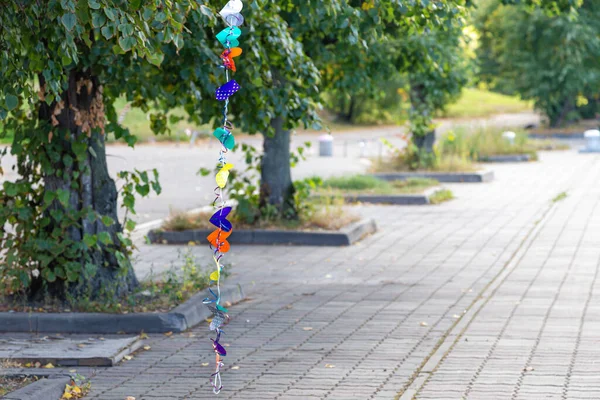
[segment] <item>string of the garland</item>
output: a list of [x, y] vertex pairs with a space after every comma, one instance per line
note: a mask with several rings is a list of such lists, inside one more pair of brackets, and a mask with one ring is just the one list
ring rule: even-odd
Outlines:
[[213, 315], [209, 330], [216, 332], [216, 338], [212, 339], [216, 360], [215, 372], [211, 375], [210, 379], [215, 395], [222, 391], [221, 370], [224, 365], [223, 359], [226, 355], [226, 350], [219, 342], [224, 330], [220, 328], [229, 321], [228, 310], [221, 305], [221, 296], [220, 281], [222, 269], [221, 259], [230, 249], [230, 245], [227, 240], [232, 231], [232, 223], [226, 219], [233, 208], [226, 206], [226, 200], [223, 192], [233, 165], [226, 162], [226, 153], [235, 146], [235, 139], [233, 135], [233, 126], [228, 120], [229, 98], [241, 88], [235, 80], [230, 80], [230, 71], [235, 72], [236, 68], [233, 58], [241, 55], [242, 51], [239, 47], [240, 28], [245, 18], [240, 14], [243, 7], [241, 0], [231, 0], [219, 13], [228, 26], [216, 36], [225, 49], [221, 55], [222, 67], [225, 71], [226, 83], [216, 90], [216, 100], [224, 102], [222, 126], [216, 129], [213, 134], [221, 143], [218, 162], [220, 169], [215, 178], [217, 186], [214, 191], [216, 196], [213, 205], [217, 210], [209, 221], [218, 228], [207, 237], [210, 247], [213, 252], [213, 259], [216, 265], [216, 271], [212, 273], [210, 277], [212, 281], [216, 282], [216, 292], [209, 288], [211, 296], [204, 300], [204, 304], [209, 308]]

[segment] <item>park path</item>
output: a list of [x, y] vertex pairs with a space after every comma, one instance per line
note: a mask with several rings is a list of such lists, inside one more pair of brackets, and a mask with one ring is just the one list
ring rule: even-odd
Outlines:
[[[600, 399], [597, 334], [600, 316], [598, 285], [600, 214], [600, 157], [569, 152], [542, 153], [540, 163], [495, 165], [496, 181], [486, 184], [450, 184], [458, 199], [438, 206], [422, 207], [363, 206], [357, 209], [363, 216], [376, 218], [380, 231], [349, 248], [234, 246], [227, 258], [232, 264], [232, 275], [223, 285], [242, 283], [250, 299], [231, 308], [232, 321], [226, 328], [227, 359], [223, 374], [225, 388], [220, 397], [226, 399], [565, 399]], [[213, 399], [208, 380], [213, 359], [207, 326], [202, 325], [183, 335], [149, 335], [151, 349], [114, 368], [95, 370], [90, 399], [121, 400], [130, 395], [140, 399]], [[139, 276], [164, 269], [184, 247], [141, 245], [135, 267]], [[190, 249], [202, 259], [209, 259], [209, 249], [199, 246]], [[561, 191], [568, 194], [564, 200], [552, 201]]]
[[[214, 181], [212, 177], [201, 177], [196, 174], [200, 168], [213, 168], [216, 162], [218, 153], [216, 141], [212, 140], [207, 143], [192, 147], [185, 143], [177, 144], [141, 144], [132, 149], [123, 145], [108, 145], [107, 152], [109, 171], [113, 177], [121, 170], [147, 170], [155, 168], [159, 171], [163, 193], [159, 196], [152, 194], [147, 198], [138, 200], [136, 206], [137, 213], [134, 217], [140, 224], [162, 219], [172, 210], [188, 210], [211, 204], [213, 197]], [[404, 147], [404, 141], [400, 138], [405, 128], [396, 127], [369, 127], [334, 133], [335, 140], [334, 158], [321, 158], [317, 156], [317, 141], [320, 134], [300, 131], [292, 138], [292, 148], [298, 147], [308, 140], [313, 144], [306, 161], [302, 161], [292, 171], [294, 180], [317, 175], [324, 177], [364, 172], [369, 166], [368, 157], [386, 156], [387, 150], [378, 138], [385, 137], [397, 146]], [[457, 120], [440, 120], [438, 132], [444, 132], [453, 127], [460, 126], [471, 128], [482, 126], [505, 127], [517, 128], [530, 124], [539, 124], [540, 117], [532, 112], [518, 114], [503, 114], [485, 118]], [[7, 155], [2, 160], [2, 166], [6, 175], [0, 177], [0, 183], [4, 180], [16, 180], [16, 172], [11, 168], [15, 161], [14, 157]], [[240, 139], [246, 143], [262, 148], [261, 135]], [[244, 164], [242, 155], [238, 153], [228, 156], [238, 169], [242, 169]], [[120, 218], [124, 211], [120, 209]]]

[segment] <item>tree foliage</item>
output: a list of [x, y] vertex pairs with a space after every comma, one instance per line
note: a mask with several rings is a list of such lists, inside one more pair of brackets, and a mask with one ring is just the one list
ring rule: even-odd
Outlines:
[[552, 7], [550, 3], [546, 3], [546, 8], [534, 7], [526, 5], [503, 5], [499, 0], [490, 0], [485, 2], [476, 15], [476, 25], [482, 37], [478, 55], [481, 79], [495, 89], [507, 93], [518, 93], [522, 98], [533, 100], [536, 107], [546, 115], [551, 126], [557, 126], [578, 117], [578, 108], [597, 98], [600, 81], [600, 5], [593, 1], [570, 3], [570, 9], [565, 5]]

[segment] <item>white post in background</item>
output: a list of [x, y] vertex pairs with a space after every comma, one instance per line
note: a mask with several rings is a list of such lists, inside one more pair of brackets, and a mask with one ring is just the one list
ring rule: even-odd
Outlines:
[[511, 131], [505, 131], [502, 135], [502, 137], [506, 140], [512, 145], [516, 144], [515, 143], [516, 133]]

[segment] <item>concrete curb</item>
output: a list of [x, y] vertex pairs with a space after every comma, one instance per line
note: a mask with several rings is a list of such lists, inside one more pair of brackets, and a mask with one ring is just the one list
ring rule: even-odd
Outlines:
[[479, 159], [480, 162], [497, 163], [525, 162], [528, 162], [532, 160], [531, 154], [515, 154], [513, 155], [500, 155], [484, 156]]
[[[0, 313], [0, 332], [31, 332], [48, 333], [52, 332], [71, 333], [101, 333], [105, 334], [124, 333], [153, 333], [182, 332], [196, 325], [211, 316], [210, 311], [201, 301], [208, 296], [204, 293], [198, 293], [182, 304], [167, 313], [106, 314], [100, 313], [42, 313], [4, 312]], [[240, 285], [221, 290], [222, 302], [236, 303], [246, 298]]]
[[404, 180], [412, 178], [427, 178], [436, 180], [443, 183], [478, 183], [491, 182], [494, 178], [494, 172], [490, 170], [481, 172], [465, 173], [424, 172], [402, 172], [380, 173], [372, 174], [373, 177], [387, 181], [400, 180]]
[[[70, 383], [71, 377], [68, 375], [53, 374], [43, 375], [37, 373], [33, 376], [43, 377], [44, 375], [44, 379], [41, 379], [13, 392], [9, 393], [1, 398], [3, 400], [61, 400], [66, 385]], [[12, 376], [19, 377], [32, 376], [27, 374], [12, 375]], [[5, 376], [11, 376], [9, 375], [2, 375]]]
[[[407, 194], [385, 195], [344, 195], [343, 197], [346, 202], [351, 203], [384, 204], [393, 205], [426, 205], [431, 204], [430, 197], [437, 192], [446, 189], [440, 186], [436, 186], [428, 189], [419, 194]], [[320, 195], [314, 197], [329, 197], [326, 195]], [[331, 195], [332, 199], [337, 196]]]
[[[227, 240], [232, 244], [253, 245], [289, 245], [312, 246], [348, 246], [361, 239], [366, 235], [376, 232], [377, 228], [374, 219], [366, 219], [350, 225], [336, 232], [284, 231], [286, 230], [234, 230], [231, 235]], [[153, 230], [148, 233], [148, 237], [152, 244], [187, 244], [190, 242], [198, 242], [202, 243], [206, 242], [206, 237], [214, 230], [191, 230], [179, 232], [170, 232]]]
[[550, 138], [559, 139], [582, 139], [584, 138], [584, 134], [585, 133], [582, 132], [578, 133], [530, 133], [529, 132], [528, 137], [534, 139], [546, 139]]

